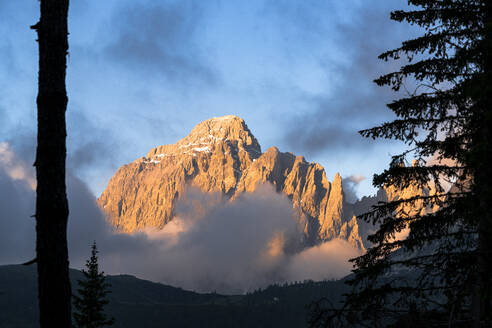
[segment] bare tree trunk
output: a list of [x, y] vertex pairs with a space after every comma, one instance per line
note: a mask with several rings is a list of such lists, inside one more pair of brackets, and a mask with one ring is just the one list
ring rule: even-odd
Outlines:
[[67, 237], [68, 203], [66, 194], [65, 173], [66, 149], [66, 130], [65, 113], [68, 100], [65, 86], [66, 68], [66, 57], [68, 49], [68, 34], [67, 21], [69, 0], [41, 0], [41, 10], [40, 21], [32, 27], [38, 32], [39, 52], [39, 68], [37, 106], [38, 110], [38, 127], [36, 159], [34, 164], [37, 178], [36, 219], [37, 239], [36, 243], [40, 316], [40, 328], [65, 327], [71, 327], [71, 290], [69, 278], [69, 267], [67, 243]]

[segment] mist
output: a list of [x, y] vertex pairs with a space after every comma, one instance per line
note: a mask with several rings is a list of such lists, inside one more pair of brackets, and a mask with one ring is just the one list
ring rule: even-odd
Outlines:
[[[70, 210], [68, 236], [70, 267], [82, 268], [90, 253], [90, 244], [96, 240], [100, 253], [100, 266], [107, 274], [131, 274], [137, 277], [201, 292], [242, 293], [279, 282], [341, 278], [350, 272], [351, 266], [347, 260], [360, 254], [346, 241], [335, 240], [295, 253], [286, 251], [288, 245], [300, 238], [301, 230], [293, 215], [292, 206], [287, 196], [277, 193], [271, 185], [260, 186], [256, 192], [244, 194], [233, 202], [223, 199], [219, 193], [204, 193], [190, 187], [176, 206], [176, 217], [161, 230], [148, 230], [131, 234], [115, 233], [107, 223], [87, 185], [79, 178], [69, 172], [67, 176], [68, 197]], [[17, 155], [6, 142], [0, 148], [0, 203], [1, 208], [0, 227], [0, 264], [22, 263], [34, 258], [35, 232], [35, 220], [30, 217], [34, 212], [34, 170]]]

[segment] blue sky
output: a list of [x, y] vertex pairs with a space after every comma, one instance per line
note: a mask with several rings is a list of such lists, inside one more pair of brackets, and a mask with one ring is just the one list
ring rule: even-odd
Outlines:
[[[344, 177], [354, 175], [367, 177], [356, 187], [359, 195], [372, 194], [371, 176], [386, 167], [391, 155], [402, 149], [401, 144], [385, 141], [367, 141], [358, 136], [357, 131], [391, 119], [392, 115], [383, 104], [398, 96], [387, 89], [377, 87], [372, 81], [380, 74], [398, 68], [397, 64], [380, 62], [376, 55], [395, 46], [415, 33], [406, 26], [388, 20], [391, 9], [406, 8], [406, 0], [344, 1], [322, 0], [222, 0], [108, 0], [102, 1], [72, 0], [70, 10], [70, 51], [67, 80], [69, 96], [68, 119], [69, 168], [87, 182], [97, 196], [117, 168], [146, 154], [151, 147], [174, 142], [187, 135], [195, 124], [212, 117], [234, 113], [244, 119], [264, 150], [275, 145], [282, 151], [289, 151], [324, 165], [330, 181], [337, 171]], [[7, 141], [23, 156], [33, 160], [36, 124], [37, 50], [34, 32], [28, 28], [39, 18], [39, 2], [32, 0], [0, 1], [0, 134], [0, 141]]]

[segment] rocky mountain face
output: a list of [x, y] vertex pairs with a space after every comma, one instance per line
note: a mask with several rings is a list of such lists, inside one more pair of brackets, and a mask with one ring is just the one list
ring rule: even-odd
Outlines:
[[121, 167], [109, 182], [107, 187], [98, 200], [99, 205], [107, 215], [109, 221], [118, 230], [124, 232], [133, 232], [148, 227], [163, 228], [174, 216], [176, 203], [183, 195], [187, 186], [199, 187], [203, 192], [219, 192], [232, 202], [244, 192], [253, 192], [262, 184], [272, 184], [277, 192], [285, 194], [292, 202], [293, 210], [303, 230], [303, 244], [310, 245], [336, 238], [345, 239], [359, 249], [364, 250], [363, 238], [368, 234], [369, 228], [362, 224], [363, 230], [359, 232], [361, 225], [354, 216], [365, 211], [380, 198], [397, 196], [384, 192], [380, 196], [363, 199], [355, 204], [348, 204], [344, 199], [341, 176], [337, 173], [331, 183], [327, 178], [324, 168], [320, 164], [307, 162], [302, 156], [281, 152], [274, 146], [263, 153], [259, 143], [241, 118], [234, 116], [225, 116], [207, 120], [197, 125], [188, 136], [171, 145], [160, 146], [153, 149], [144, 157]]
[[[345, 213], [348, 215], [358, 216], [371, 210], [371, 207], [381, 202], [391, 202], [406, 199], [410, 199], [419, 196], [427, 196], [436, 194], [436, 188], [430, 184], [426, 187], [411, 185], [405, 188], [399, 188], [393, 185], [383, 187], [373, 196], [365, 196], [358, 200], [352, 204], [345, 204], [344, 209]], [[427, 213], [435, 212], [439, 208], [437, 205], [431, 206], [426, 206], [423, 200], [417, 200], [412, 203], [403, 203], [398, 206], [394, 214], [398, 217], [408, 217], [416, 215], [424, 215]], [[375, 226], [370, 223], [365, 222], [361, 220], [357, 220], [359, 234], [366, 248], [372, 245], [366, 238], [377, 230]]]

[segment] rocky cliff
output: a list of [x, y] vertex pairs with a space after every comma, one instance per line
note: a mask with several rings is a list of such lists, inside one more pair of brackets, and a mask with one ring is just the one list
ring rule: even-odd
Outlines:
[[[380, 202], [384, 203], [402, 200], [411, 199], [418, 196], [427, 196], [436, 194], [436, 189], [432, 183], [425, 186], [410, 185], [404, 188], [399, 188], [393, 185], [388, 185], [378, 190], [377, 194], [373, 196], [365, 196], [358, 200], [353, 204], [344, 204], [344, 213], [348, 216], [353, 215], [354, 217], [370, 211], [372, 206], [376, 205]], [[394, 213], [397, 217], [407, 218], [417, 215], [423, 215], [434, 212], [440, 208], [436, 205], [431, 206], [425, 204], [423, 200], [419, 199], [410, 203], [403, 203], [399, 205]], [[366, 222], [362, 220], [357, 220], [357, 226], [359, 234], [366, 248], [372, 245], [366, 238], [377, 230], [375, 226], [371, 223]], [[408, 234], [408, 229], [404, 229], [406, 233], [399, 233], [402, 235]], [[411, 165], [416, 165], [415, 160]]]
[[324, 169], [320, 164], [307, 162], [304, 157], [281, 152], [275, 146], [263, 153], [258, 142], [241, 118], [234, 116], [225, 116], [207, 120], [197, 125], [188, 136], [171, 145], [160, 146], [153, 149], [144, 157], [121, 167], [109, 182], [107, 187], [98, 200], [100, 207], [107, 213], [108, 219], [118, 231], [131, 232], [147, 227], [161, 228], [173, 218], [176, 201], [183, 195], [186, 186], [191, 185], [199, 188], [205, 192], [219, 192], [232, 201], [245, 192], [254, 192], [259, 185], [267, 183], [272, 184], [278, 193], [284, 193], [291, 200], [294, 212], [303, 228], [305, 244], [314, 244], [335, 238], [342, 238], [361, 249], [365, 249], [359, 233], [357, 220], [353, 216], [353, 211], [344, 212], [345, 204], [340, 174], [336, 174], [332, 183], [327, 178]]

